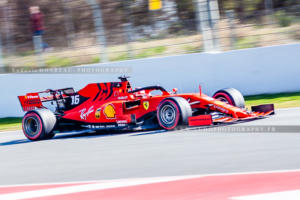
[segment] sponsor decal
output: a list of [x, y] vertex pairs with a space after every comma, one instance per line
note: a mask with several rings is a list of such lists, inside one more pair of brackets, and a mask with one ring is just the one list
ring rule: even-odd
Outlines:
[[101, 113], [101, 108], [98, 108], [95, 113], [95, 117], [96, 119], [100, 119]]
[[36, 107], [41, 107], [42, 105], [40, 98], [38, 94], [28, 94], [24, 96], [19, 96], [19, 100], [22, 106], [24, 111], [30, 109], [28, 110], [33, 109]]
[[117, 120], [116, 123], [117, 121], [117, 126], [120, 127], [126, 127], [128, 123], [128, 121], [126, 120]]
[[40, 97], [38, 95], [32, 96], [34, 95], [28, 95], [30, 96], [25, 96], [25, 99], [36, 99]]
[[81, 125], [81, 127], [91, 129], [101, 129], [110, 128], [114, 128], [117, 126], [113, 125], [96, 125], [91, 124], [87, 125]]
[[117, 100], [124, 100], [128, 99], [128, 96], [122, 96], [117, 98], [119, 99]]
[[126, 120], [117, 120], [116, 122], [119, 124], [127, 124], [129, 122]]
[[104, 112], [103, 110], [105, 117], [106, 115], [106, 118], [110, 119], [114, 119], [116, 116], [116, 112], [114, 106], [111, 104], [107, 105], [104, 109]]
[[229, 113], [229, 111], [224, 108], [221, 107], [216, 105], [213, 105], [214, 108], [224, 113]]
[[83, 120], [87, 120], [87, 116], [88, 117], [90, 113], [94, 112], [93, 106], [91, 106], [88, 110], [85, 108], [79, 111], [80, 115], [80, 118]]
[[144, 101], [143, 104], [144, 109], [147, 110], [149, 109], [149, 101]]
[[25, 104], [34, 105], [40, 104], [40, 100], [38, 99], [28, 99], [24, 101]]

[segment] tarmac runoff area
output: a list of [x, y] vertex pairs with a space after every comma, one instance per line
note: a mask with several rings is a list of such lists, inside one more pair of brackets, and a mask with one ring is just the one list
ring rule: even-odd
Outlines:
[[[69, 133], [57, 135], [54, 139], [45, 141], [32, 142], [26, 139], [21, 131], [0, 132], [0, 199], [52, 199], [53, 195], [61, 195], [59, 199], [68, 200], [80, 199], [78, 194], [95, 197], [106, 197], [103, 199], [119, 199], [112, 194], [123, 194], [122, 199], [149, 199], [182, 199], [187, 196], [191, 199], [281, 199], [289, 197], [295, 197], [300, 198], [300, 108], [277, 110], [275, 115], [265, 119], [226, 126], [211, 128], [193, 128], [177, 131], [167, 132], [162, 130], [154, 131], [117, 134], [95, 134]], [[130, 193], [132, 187], [137, 187], [135, 191], [139, 191], [134, 194]], [[266, 184], [263, 188], [256, 185], [262, 182]], [[119, 190], [111, 193], [110, 190]], [[59, 186], [65, 188], [59, 190]], [[210, 191], [213, 187], [215, 192]]]

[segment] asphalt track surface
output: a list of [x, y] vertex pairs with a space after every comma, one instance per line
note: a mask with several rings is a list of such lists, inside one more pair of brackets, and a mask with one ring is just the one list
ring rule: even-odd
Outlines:
[[[21, 131], [0, 132], [0, 185], [45, 183], [56, 182], [83, 181], [147, 177], [176, 176], [257, 171], [278, 170], [287, 170], [300, 169], [300, 132], [289, 133], [289, 126], [300, 126], [300, 108], [278, 110], [276, 115], [269, 118], [245, 123], [227, 126], [234, 129], [230, 131], [221, 131], [217, 128], [202, 129], [196, 128], [170, 132], [160, 131], [139, 132], [118, 134], [92, 134], [72, 133], [57, 135], [54, 139], [45, 141], [31, 142], [24, 137]], [[284, 125], [286, 132], [272, 132], [272, 126]], [[270, 130], [264, 126], [264, 131], [254, 129], [249, 131], [249, 127], [257, 128], [263, 125], [270, 126]], [[247, 126], [247, 131], [236, 131], [238, 126]]]

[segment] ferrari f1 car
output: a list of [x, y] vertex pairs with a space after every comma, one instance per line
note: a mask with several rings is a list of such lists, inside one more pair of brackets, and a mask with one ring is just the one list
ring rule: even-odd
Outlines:
[[31, 140], [51, 139], [57, 133], [68, 131], [87, 129], [95, 131], [112, 130], [144, 130], [160, 128], [168, 130], [191, 126], [209, 126], [221, 123], [228, 123], [263, 118], [274, 113], [274, 104], [254, 106], [251, 111], [246, 110], [243, 95], [237, 90], [232, 88], [219, 90], [211, 97], [206, 95], [201, 92], [201, 87], [199, 93], [181, 94], [177, 94], [176, 88], [171, 92], [166, 91], [163, 87], [157, 86], [152, 86], [133, 89], [126, 77], [119, 77], [120, 82], [96, 83], [89, 84], [77, 92], [72, 88], [67, 88], [55, 90], [49, 89], [45, 91], [32, 93], [28, 93], [24, 96], [18, 96], [20, 102], [23, 110], [27, 112], [23, 118], [22, 123], [23, 131], [26, 137]]

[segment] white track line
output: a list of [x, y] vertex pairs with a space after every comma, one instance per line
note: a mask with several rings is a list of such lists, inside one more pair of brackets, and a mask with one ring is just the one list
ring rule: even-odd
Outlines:
[[275, 170], [259, 171], [239, 172], [218, 173], [201, 174], [195, 175], [172, 176], [154, 177], [147, 178], [147, 177], [136, 178], [120, 179], [95, 180], [79, 181], [56, 182], [35, 183], [27, 184], [20, 184], [4, 185], [0, 185], [0, 189], [6, 187], [31, 186], [52, 185], [57, 185], [74, 184], [78, 184], [97, 183], [101, 182], [103, 183], [125, 181], [129, 181], [136, 180], [136, 181], [148, 179], [160, 180], [165, 179], [183, 179], [196, 178], [212, 176], [220, 176], [241, 175], [262, 174], [280, 173], [295, 172], [300, 172], [300, 169], [284, 169], [282, 170]]
[[3, 200], [18, 200], [29, 199], [33, 198], [44, 197], [69, 194], [81, 192], [86, 192], [91, 191], [108, 189], [124, 187], [140, 185], [144, 184], [148, 184], [160, 182], [166, 182], [186, 179], [186, 177], [172, 177], [174, 178], [168, 177], [163, 177], [161, 178], [154, 178], [138, 179], [124, 180], [104, 182], [91, 183], [89, 184], [87, 183], [80, 185], [61, 187], [49, 189], [44, 189], [32, 191], [22, 192], [20, 192], [5, 194], [0, 195], [0, 199]]
[[[53, 185], [60, 185], [76, 183], [82, 185], [68, 186], [55, 188], [38, 190], [34, 191], [20, 192], [5, 194], [0, 195], [0, 200], [20, 200], [41, 197], [51, 196], [83, 192], [99, 190], [116, 188], [132, 186], [155, 183], [183, 180], [194, 178], [198, 178], [212, 176], [219, 176], [240, 175], [263, 174], [277, 173], [296, 172], [300, 172], [300, 169], [293, 170], [259, 171], [248, 172], [234, 173], [212, 174], [181, 176], [162, 177], [148, 178], [123, 179], [96, 181], [71, 182], [59, 183], [53, 183], [47, 184], [45, 183], [25, 185], [20, 185], [0, 186], [0, 189], [6, 187], [24, 186]], [[240, 200], [245, 200], [236, 198], [247, 198], [245, 197], [235, 197], [235, 199]]]

